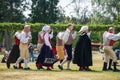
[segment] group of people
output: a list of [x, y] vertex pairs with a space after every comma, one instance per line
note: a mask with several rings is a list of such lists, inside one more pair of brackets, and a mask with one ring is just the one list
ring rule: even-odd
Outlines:
[[[52, 70], [54, 64], [58, 61], [60, 61], [58, 68], [61, 70], [63, 70], [63, 64], [67, 62], [67, 70], [68, 70], [72, 69], [70, 67], [71, 60], [73, 63], [73, 64], [77, 64], [79, 67], [79, 71], [83, 71], [83, 70], [87, 71], [91, 71], [90, 66], [94, 65], [93, 64], [92, 59], [92, 49], [91, 45], [90, 34], [89, 27], [87, 26], [82, 26], [79, 32], [80, 34], [78, 40], [76, 44], [75, 49], [72, 48], [73, 41], [75, 38], [77, 33], [76, 30], [73, 34], [73, 24], [68, 24], [66, 30], [64, 31], [59, 32], [56, 37], [56, 46], [52, 45], [53, 31], [50, 26], [47, 25], [43, 26], [42, 30], [38, 33], [38, 43], [37, 47], [39, 50], [39, 54], [36, 61], [36, 66], [38, 70], [44, 69], [43, 66], [47, 66], [47, 70]], [[20, 68], [24, 68], [21, 66], [22, 61], [23, 62], [25, 63], [24, 69], [27, 70], [31, 69], [28, 67], [29, 57], [28, 46], [32, 37], [31, 34], [30, 29], [30, 25], [25, 25], [24, 29], [21, 31], [16, 32], [14, 36], [14, 45], [12, 50], [6, 63], [8, 68], [10, 68], [10, 63], [15, 63], [13, 67], [16, 69]], [[120, 37], [120, 33], [116, 34], [114, 34], [114, 28], [110, 28], [109, 31], [104, 32], [103, 37], [103, 44], [105, 55], [104, 63], [103, 68], [104, 71], [108, 70], [107, 67], [108, 60], [113, 60], [114, 70], [115, 71], [119, 71], [116, 67], [116, 62], [117, 60], [114, 52], [112, 48], [114, 40], [118, 40]], [[112, 69], [111, 67], [108, 69]], [[19, 63], [19, 67], [18, 65]]]

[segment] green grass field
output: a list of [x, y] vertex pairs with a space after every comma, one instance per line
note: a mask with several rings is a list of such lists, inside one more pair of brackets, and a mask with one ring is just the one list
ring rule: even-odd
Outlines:
[[[118, 72], [108, 71], [104, 72], [100, 69], [102, 69], [102, 55], [100, 54], [97, 53], [99, 52], [93, 52], [93, 66], [90, 68], [94, 71], [89, 72], [87, 71], [78, 71], [79, 68], [77, 68], [79, 67], [73, 64], [71, 64], [71, 69], [72, 69], [71, 71], [65, 70], [62, 71], [58, 69], [57, 65], [59, 64], [57, 62], [54, 66], [54, 70], [50, 71], [43, 70], [41, 71], [36, 69], [35, 64], [35, 62], [30, 62], [29, 65], [32, 70], [27, 71], [23, 70], [19, 70], [21, 69], [17, 70], [13, 69], [13, 65], [12, 64], [10, 69], [7, 69], [5, 64], [4, 63], [0, 63], [0, 80], [120, 80], [120, 72]], [[0, 57], [0, 61], [1, 60], [3, 56], [1, 53]], [[65, 63], [64, 68], [66, 68], [66, 64]], [[120, 69], [120, 66], [117, 67]], [[119, 63], [120, 65], [120, 61], [118, 61]]]

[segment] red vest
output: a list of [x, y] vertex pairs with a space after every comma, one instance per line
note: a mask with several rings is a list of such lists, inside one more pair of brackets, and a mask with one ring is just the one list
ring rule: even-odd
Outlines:
[[19, 45], [20, 44], [20, 40], [15, 36], [14, 37], [14, 45]]
[[[112, 46], [114, 45], [114, 40], [110, 40], [110, 41], [109, 45]], [[112, 33], [111, 31], [110, 33]]]

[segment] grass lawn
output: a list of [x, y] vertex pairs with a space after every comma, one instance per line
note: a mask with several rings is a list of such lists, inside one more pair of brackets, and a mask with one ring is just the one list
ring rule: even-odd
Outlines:
[[[35, 64], [35, 62], [30, 62], [29, 65], [32, 70], [27, 71], [23, 70], [19, 70], [21, 69], [17, 70], [13, 69], [12, 65], [13, 66], [12, 64], [10, 69], [7, 69], [5, 64], [4, 63], [0, 63], [0, 80], [120, 80], [120, 72], [118, 72], [108, 71], [104, 72], [100, 69], [102, 69], [102, 55], [97, 53], [98, 52], [93, 52], [93, 66], [90, 68], [95, 71], [90, 72], [86, 71], [78, 71], [79, 68], [77, 68], [79, 67], [73, 64], [71, 64], [71, 69], [72, 69], [71, 71], [63, 70], [64, 71], [59, 70], [57, 66], [58, 64], [57, 62], [54, 66], [54, 70], [50, 71], [43, 70], [41, 71], [36, 69]], [[0, 62], [1, 60], [3, 56], [3, 55], [0, 54]], [[66, 64], [65, 63], [64, 68], [66, 68]], [[120, 69], [120, 66], [117, 67]], [[118, 61], [119, 63], [120, 65], [120, 61]]]

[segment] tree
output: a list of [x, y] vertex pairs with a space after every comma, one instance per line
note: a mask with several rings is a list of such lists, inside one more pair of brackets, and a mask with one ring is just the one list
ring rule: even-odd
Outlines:
[[[27, 8], [27, 4], [26, 1], [22, 0], [0, 0], [0, 22], [24, 22], [25, 16], [24, 18], [23, 11]], [[4, 30], [4, 35], [6, 47], [6, 50], [10, 50], [12, 44], [11, 43], [11, 33], [13, 33], [9, 30]]]
[[[116, 20], [118, 24], [119, 18], [118, 19], [120, 12], [120, 0], [91, 0], [93, 9], [93, 15], [95, 16], [91, 17], [95, 19], [94, 21], [104, 24], [106, 24], [115, 23], [116, 25]], [[100, 14], [100, 16], [96, 15], [99, 14]]]
[[36, 23], [34, 22], [48, 23], [55, 23], [56, 22], [58, 18], [58, 14], [59, 12], [57, 6], [57, 5], [59, 1], [60, 0], [32, 0], [32, 5], [31, 9], [32, 7], [30, 16], [31, 18], [31, 22]]
[[27, 7], [27, 3], [23, 0], [0, 0], [0, 22], [24, 22], [24, 17], [23, 12], [26, 8]]

